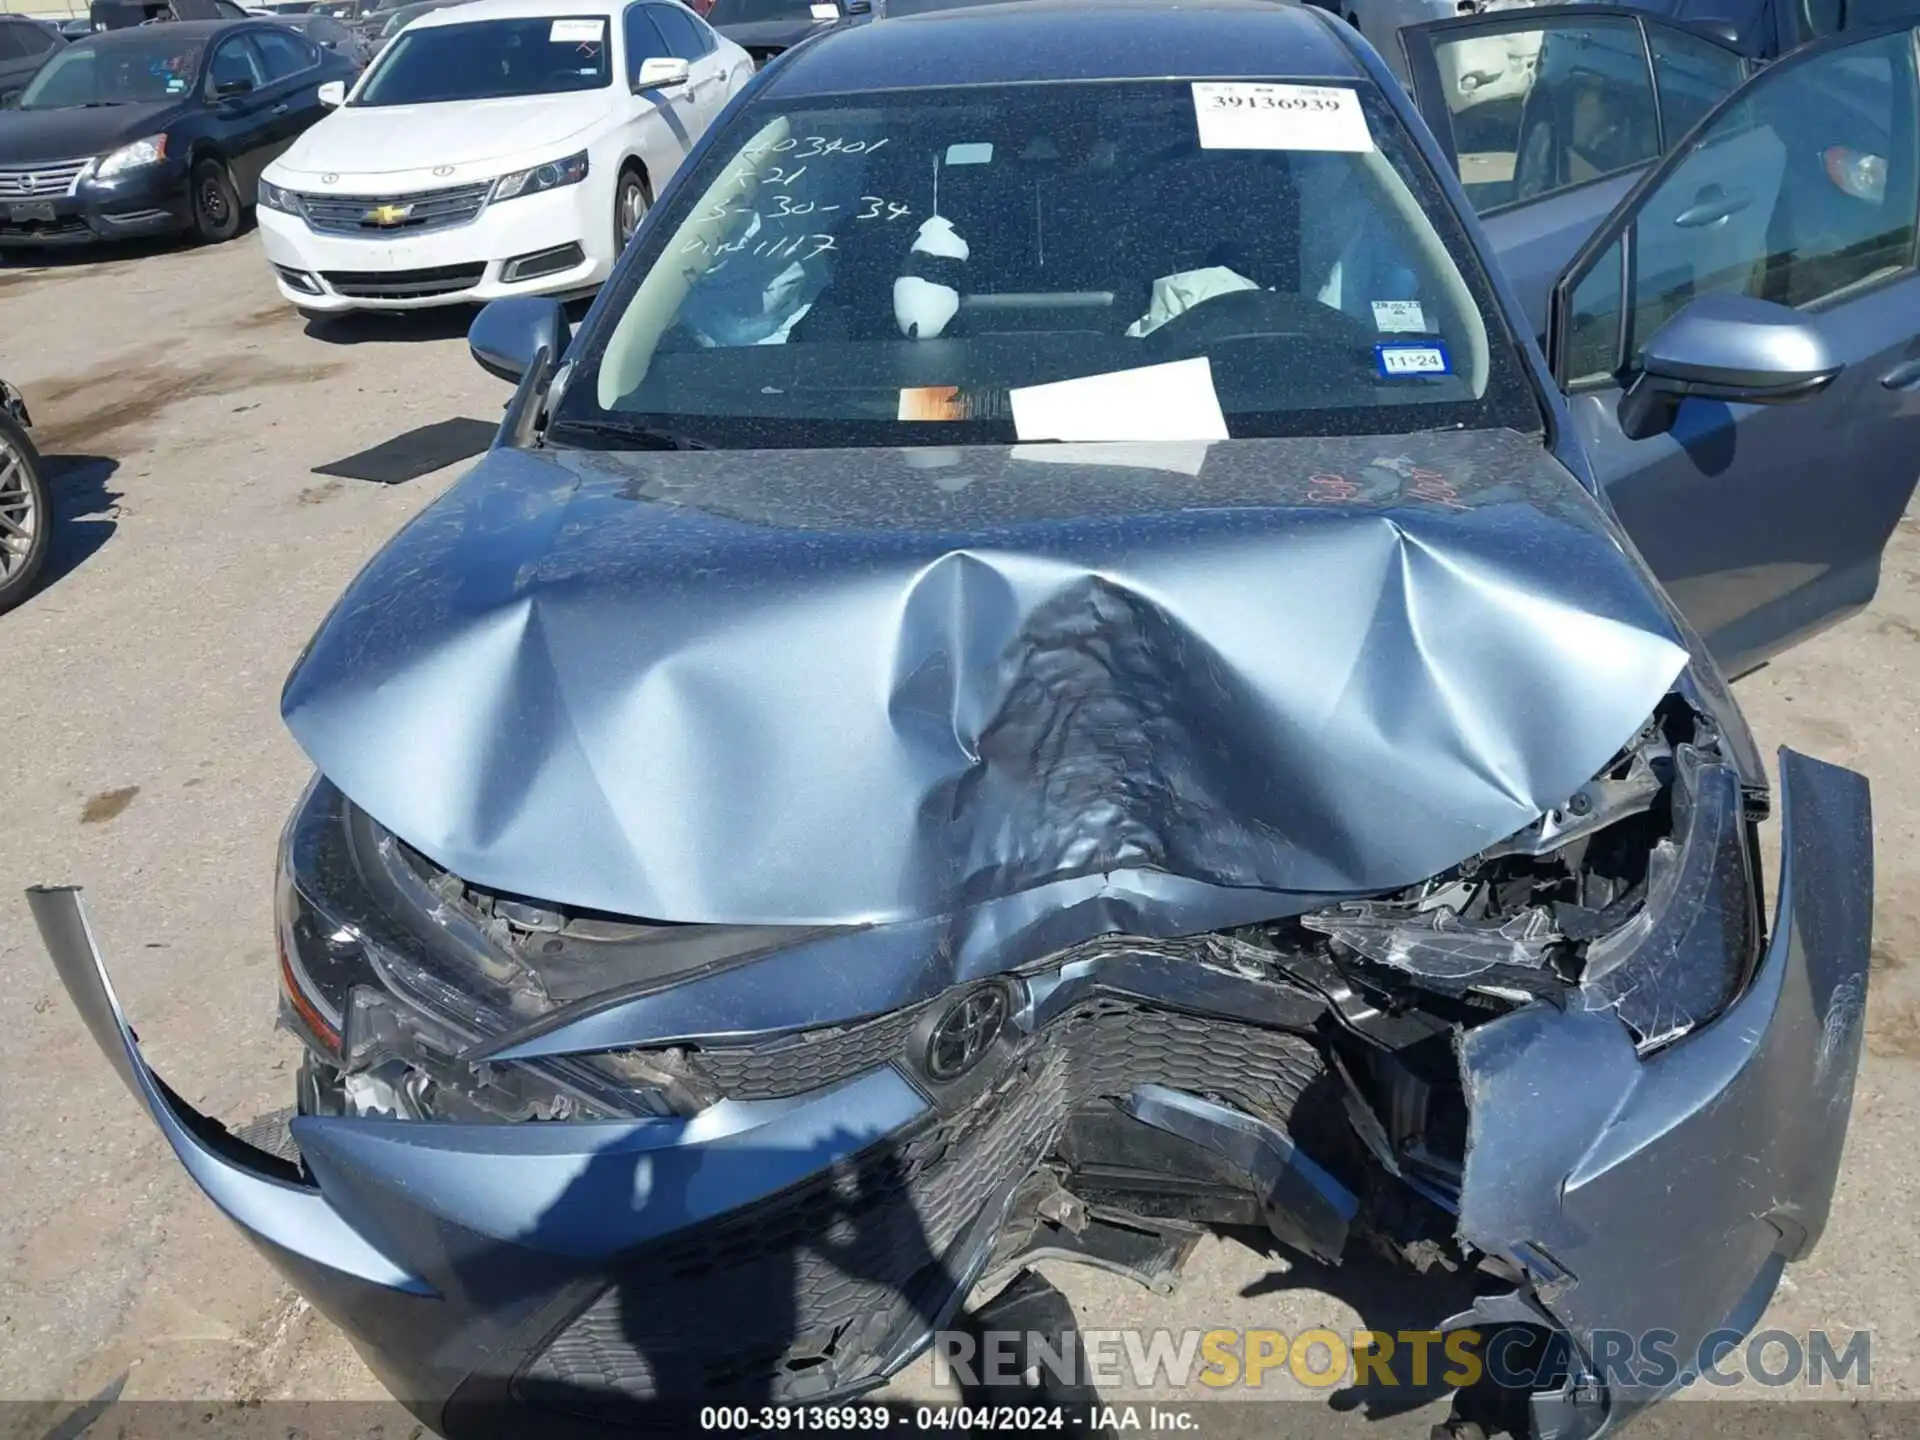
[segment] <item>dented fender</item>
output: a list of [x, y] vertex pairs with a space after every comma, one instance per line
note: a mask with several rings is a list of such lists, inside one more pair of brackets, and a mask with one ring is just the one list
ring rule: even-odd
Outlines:
[[[1505, 1260], [1527, 1278], [1520, 1290], [1449, 1322], [1453, 1327], [1532, 1319], [1570, 1333], [1601, 1386], [1561, 1398], [1567, 1412], [1537, 1427], [1546, 1435], [1594, 1435], [1683, 1382], [1704, 1339], [1718, 1329], [1750, 1330], [1766, 1309], [1784, 1264], [1806, 1256], [1825, 1228], [1847, 1126], [1862, 1038], [1872, 920], [1872, 842], [1868, 783], [1856, 773], [1781, 750], [1782, 868], [1772, 941], [1744, 994], [1718, 1020], [1642, 1059], [1627, 1028], [1611, 1012], [1531, 1006], [1462, 1034], [1457, 1047], [1471, 1117], [1458, 1224], [1461, 1241]], [[1605, 1331], [1640, 1337], [1666, 1331], [1680, 1373], [1656, 1379], [1635, 1370]]]

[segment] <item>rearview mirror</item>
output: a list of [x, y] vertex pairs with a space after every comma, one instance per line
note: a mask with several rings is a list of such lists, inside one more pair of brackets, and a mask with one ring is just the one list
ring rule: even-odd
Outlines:
[[675, 88], [686, 84], [690, 76], [690, 63], [684, 58], [653, 57], [643, 61], [635, 81], [636, 90]]
[[330, 81], [318, 87], [317, 98], [322, 105], [331, 108], [337, 108], [345, 104], [346, 88], [344, 81]]
[[1654, 334], [1640, 355], [1640, 371], [1621, 398], [1618, 415], [1623, 434], [1635, 440], [1670, 431], [1682, 400], [1689, 397], [1745, 404], [1787, 404], [1820, 393], [1843, 369], [1818, 331], [1799, 313], [1774, 303], [1734, 294], [1709, 294], [1692, 301]]
[[544, 349], [552, 363], [560, 361], [571, 338], [563, 304], [553, 297], [523, 296], [492, 301], [479, 312], [469, 328], [468, 341], [471, 354], [484, 371], [518, 385]]

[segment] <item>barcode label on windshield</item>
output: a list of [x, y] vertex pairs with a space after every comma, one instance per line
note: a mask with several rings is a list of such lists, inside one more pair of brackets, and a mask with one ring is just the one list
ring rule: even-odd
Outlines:
[[1233, 149], [1368, 152], [1376, 149], [1356, 92], [1347, 87], [1231, 82], [1195, 82], [1192, 87], [1200, 145], [1208, 149]]

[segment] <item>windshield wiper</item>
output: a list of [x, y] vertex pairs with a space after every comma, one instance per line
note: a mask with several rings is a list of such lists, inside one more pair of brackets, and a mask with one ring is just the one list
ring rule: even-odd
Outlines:
[[584, 420], [569, 419], [558, 422], [558, 429], [565, 435], [576, 433], [592, 437], [603, 444], [591, 448], [613, 448], [663, 450], [712, 450], [716, 447], [660, 427], [639, 422]]

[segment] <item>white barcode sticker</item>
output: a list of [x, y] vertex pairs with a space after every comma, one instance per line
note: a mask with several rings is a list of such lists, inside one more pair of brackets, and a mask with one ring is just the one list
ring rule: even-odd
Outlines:
[[606, 22], [602, 19], [565, 19], [552, 21], [549, 38], [551, 44], [582, 43], [598, 43], [603, 40]]
[[1371, 302], [1371, 310], [1378, 333], [1402, 333], [1425, 334], [1428, 328], [1422, 305], [1418, 301], [1402, 300], [1376, 300]]
[[1192, 87], [1200, 145], [1208, 149], [1229, 149], [1370, 152], [1376, 148], [1355, 90], [1347, 87], [1233, 82], [1195, 82]]

